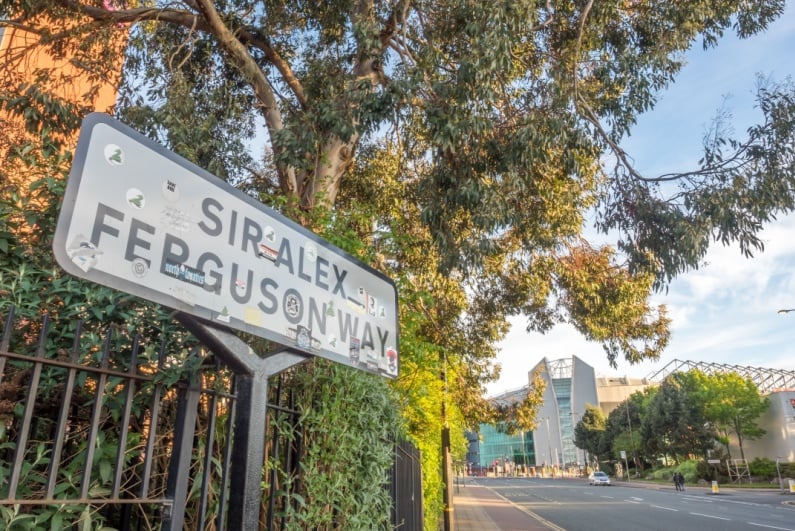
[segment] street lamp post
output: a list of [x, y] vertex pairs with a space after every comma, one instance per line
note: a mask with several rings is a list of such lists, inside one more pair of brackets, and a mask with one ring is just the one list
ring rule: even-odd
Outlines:
[[[632, 426], [630, 413], [629, 408], [629, 397], [625, 402], [627, 416], [629, 429], [630, 443], [633, 456], [633, 461], [636, 466], [636, 473], [637, 471], [637, 461], [635, 453], [635, 449], [634, 440], [632, 432]], [[627, 477], [628, 483], [630, 480], [630, 476], [628, 462], [627, 463]]]
[[783, 486], [780, 471], [779, 464], [781, 457], [777, 455], [776, 460], [776, 467], [779, 484], [779, 488], [783, 490]]
[[[575, 459], [577, 463], [577, 470], [579, 475], [581, 471], [580, 468], [580, 453], [577, 451], [581, 449], [577, 447], [575, 443], [575, 429], [578, 423], [579, 423], [580, 413], [576, 412], [571, 412], [572, 420], [572, 438], [571, 440], [573, 448], [574, 446]], [[583, 453], [583, 461], [586, 461], [585, 454], [585, 449], [582, 449]]]
[[[552, 461], [551, 440], [549, 424], [549, 419], [548, 415], [545, 419], [546, 423], [546, 427], [548, 447], [548, 462], [551, 467]], [[552, 468], [552, 476], [554, 480], [554, 468]]]
[[795, 308], [790, 308], [792, 309], [782, 309], [778, 310], [777, 314], [787, 314], [785, 313], [795, 312]]

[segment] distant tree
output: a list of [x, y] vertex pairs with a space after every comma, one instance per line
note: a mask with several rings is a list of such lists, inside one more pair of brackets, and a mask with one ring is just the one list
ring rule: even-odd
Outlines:
[[601, 455], [608, 456], [612, 459], [619, 459], [621, 450], [627, 453], [629, 463], [633, 463], [636, 468], [643, 468], [646, 456], [642, 442], [642, 422], [645, 415], [650, 394], [655, 393], [654, 388], [649, 390], [636, 392], [620, 403], [611, 411], [607, 417], [603, 434], [600, 440]]
[[748, 440], [756, 440], [767, 432], [758, 426], [759, 416], [769, 408], [769, 399], [760, 395], [758, 388], [750, 378], [744, 377], [735, 372], [725, 373], [718, 373], [707, 375], [699, 371], [690, 371], [703, 388], [706, 418], [710, 420], [722, 435], [722, 440], [726, 441], [726, 449], [730, 456], [728, 444], [729, 436], [733, 434], [737, 439], [742, 459], [745, 459], [743, 441]]
[[606, 419], [601, 409], [597, 406], [586, 404], [584, 413], [574, 428], [574, 444], [579, 448], [585, 450], [588, 454], [594, 458], [598, 458], [600, 450], [600, 441], [605, 429]]
[[717, 434], [706, 417], [703, 397], [699, 391], [699, 386], [692, 376], [687, 373], [674, 373], [665, 378], [657, 392], [649, 402], [647, 413], [643, 421], [642, 432], [642, 441], [646, 450], [657, 455], [664, 455], [679, 461], [689, 456], [706, 454], [708, 450], [714, 447]]

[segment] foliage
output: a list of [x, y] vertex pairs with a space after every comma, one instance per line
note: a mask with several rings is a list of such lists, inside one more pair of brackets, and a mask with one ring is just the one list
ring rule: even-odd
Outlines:
[[696, 460], [685, 460], [673, 467], [664, 467], [655, 470], [653, 475], [654, 479], [658, 479], [670, 482], [672, 482], [672, 477], [674, 473], [681, 473], [684, 477], [686, 482], [694, 482], [701, 478], [698, 472], [698, 467], [704, 461]]
[[[358, 155], [387, 135], [402, 149], [398, 179], [417, 187], [413, 223], [424, 222], [441, 271], [473, 276], [472, 294], [500, 300], [502, 312], [527, 314], [529, 327], [541, 331], [568, 319], [589, 338], [604, 343], [612, 364], [622, 355], [630, 362], [657, 357], [669, 338], [664, 310], [647, 306], [649, 290], [699, 263], [713, 234], [722, 242], [738, 241], [746, 254], [762, 246], [756, 235], [764, 220], [793, 208], [787, 146], [792, 133], [790, 86], [768, 86], [759, 92], [767, 122], [749, 132], [749, 141], [731, 141], [719, 133], [707, 147], [703, 167], [692, 173], [657, 178], [640, 176], [619, 146], [640, 113], [648, 110], [681, 67], [681, 54], [700, 38], [709, 47], [730, 27], [743, 37], [762, 31], [783, 11], [783, 1], [670, 4], [594, 4], [550, 7], [534, 0], [496, 3], [441, 1], [426, 5], [332, 2], [315, 9], [291, 1], [269, 10], [257, 2], [242, 0], [218, 6], [209, 2], [96, 7], [78, 2], [62, 5], [1, 3], [0, 11], [19, 18], [21, 28], [42, 31], [41, 43], [60, 55], [77, 54], [79, 67], [99, 79], [116, 60], [98, 46], [110, 36], [130, 34], [119, 113], [132, 125], [158, 138], [169, 147], [301, 219], [318, 206], [333, 213]], [[586, 211], [598, 203], [598, 228], [622, 234], [617, 246], [630, 261], [622, 268], [613, 250], [592, 248], [579, 239]], [[244, 147], [253, 139], [266, 149], [262, 166]], [[619, 161], [613, 173], [602, 166], [608, 151]], [[679, 191], [666, 196], [660, 182], [680, 184]], [[57, 34], [42, 21], [58, 20], [64, 30]]]
[[307, 454], [301, 459], [302, 469], [300, 490], [292, 495], [299, 500], [298, 510], [289, 509], [286, 517], [287, 529], [329, 530], [334, 529], [381, 529], [389, 526], [391, 500], [385, 472], [392, 465], [393, 449], [400, 425], [394, 399], [382, 378], [318, 359], [308, 371], [294, 371], [292, 385], [299, 394], [300, 414], [299, 424], [303, 431], [303, 443]]
[[597, 452], [601, 460], [613, 459], [620, 460], [620, 451], [626, 451], [628, 462], [633, 464], [635, 468], [642, 467], [644, 462], [648, 460], [646, 447], [642, 443], [642, 422], [647, 412], [647, 404], [651, 396], [656, 392], [652, 389], [648, 389], [642, 392], [636, 392], [620, 403], [610, 412], [605, 421], [604, 429], [596, 440]]
[[666, 377], [649, 403], [647, 416], [642, 424], [644, 446], [652, 455], [663, 455], [682, 462], [692, 455], [706, 455], [707, 451], [715, 446], [716, 435], [715, 430], [710, 427], [704, 412], [704, 405], [692, 376], [689, 372], [672, 374]]
[[601, 409], [597, 406], [586, 404], [584, 412], [581, 419], [574, 427], [574, 443], [577, 447], [586, 451], [594, 458], [598, 458], [601, 448], [600, 444], [605, 430], [606, 423], [606, 419]]
[[736, 435], [742, 459], [745, 459], [743, 441], [757, 439], [767, 433], [756, 424], [761, 414], [769, 408], [769, 399], [761, 396], [757, 387], [749, 377], [743, 377], [735, 372], [707, 375], [699, 371], [689, 371], [701, 387], [704, 395], [705, 415], [723, 435], [722, 440], [727, 442], [731, 434]]
[[542, 369], [538, 368], [531, 376], [531, 382], [525, 395], [522, 400], [508, 403], [494, 403], [496, 418], [500, 419], [498, 424], [500, 431], [512, 435], [517, 433], [534, 431], [538, 425], [538, 412], [543, 402], [543, 398], [546, 387], [546, 382], [542, 375]]

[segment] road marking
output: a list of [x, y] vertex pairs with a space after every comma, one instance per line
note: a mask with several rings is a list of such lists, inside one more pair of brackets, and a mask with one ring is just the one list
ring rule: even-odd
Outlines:
[[761, 524], [752, 522], [748, 522], [749, 525], [773, 529], [787, 531], [795, 531], [791, 528], [778, 527], [776, 526]]
[[611, 499], [615, 499], [615, 497], [611, 496], [599, 496], [602, 498]]
[[628, 499], [632, 500], [641, 501], [645, 500], [643, 498], [635, 497], [631, 497]]
[[651, 507], [674, 512], [679, 512], [678, 509], [677, 509], [666, 507], [655, 505], [650, 505]]
[[729, 518], [721, 517], [699, 513], [692, 512], [688, 514], [699, 516], [727, 521], [731, 521], [731, 519]]
[[539, 522], [547, 526], [554, 531], [566, 531], [552, 522], [547, 520], [533, 511], [513, 502], [495, 490], [490, 488], [489, 489], [490, 491], [507, 502], [511, 505], [534, 519]]

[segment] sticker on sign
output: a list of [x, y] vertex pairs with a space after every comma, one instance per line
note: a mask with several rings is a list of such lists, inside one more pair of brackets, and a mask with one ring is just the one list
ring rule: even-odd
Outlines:
[[84, 120], [52, 246], [58, 263], [70, 274], [312, 354], [392, 378], [398, 374], [397, 294], [394, 281], [256, 200], [107, 115], [93, 112]]

